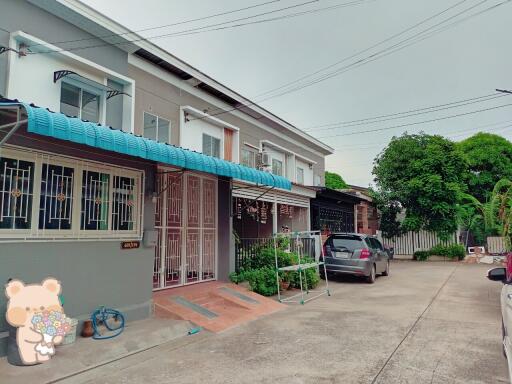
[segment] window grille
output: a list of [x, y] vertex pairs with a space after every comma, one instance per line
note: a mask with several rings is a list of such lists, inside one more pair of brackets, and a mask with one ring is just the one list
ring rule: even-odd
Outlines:
[[74, 169], [67, 167], [43, 163], [42, 165], [41, 180], [40, 204], [39, 223], [39, 229], [46, 229], [67, 230], [71, 229], [73, 200], [74, 178]]
[[46, 239], [100, 239], [141, 238], [143, 203], [143, 172], [129, 169], [40, 152], [31, 152], [8, 148], [1, 150], [4, 157], [0, 157], [0, 241], [21, 238], [29, 240]]
[[108, 230], [109, 192], [110, 175], [108, 174], [87, 170], [83, 171], [82, 188], [82, 201], [81, 224], [81, 230]]
[[31, 225], [31, 216], [33, 193], [33, 185], [34, 163], [10, 158], [0, 158], [0, 167], [1, 171], [0, 182], [0, 229], [28, 229]]

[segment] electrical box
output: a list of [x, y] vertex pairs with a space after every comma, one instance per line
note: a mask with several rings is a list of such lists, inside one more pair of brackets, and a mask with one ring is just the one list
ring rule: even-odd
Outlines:
[[143, 243], [144, 247], [155, 247], [157, 244], [158, 234], [156, 230], [145, 230], [143, 234]]

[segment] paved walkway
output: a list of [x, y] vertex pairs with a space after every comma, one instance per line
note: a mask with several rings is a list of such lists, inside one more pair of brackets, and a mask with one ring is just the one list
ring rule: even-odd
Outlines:
[[185, 343], [172, 342], [68, 379], [63, 383], [328, 383], [430, 383], [508, 383], [506, 364], [501, 352], [499, 296], [500, 284], [487, 281], [485, 277], [487, 266], [440, 263], [395, 262], [392, 266], [391, 276], [378, 278], [376, 284], [372, 285], [350, 280], [332, 282], [333, 296], [320, 298], [303, 306], [296, 306], [219, 334], [200, 334], [187, 338]]

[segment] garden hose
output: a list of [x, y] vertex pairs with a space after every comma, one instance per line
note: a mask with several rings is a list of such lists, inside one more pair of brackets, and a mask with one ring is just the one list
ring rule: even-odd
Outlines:
[[[110, 339], [115, 337], [121, 334], [124, 330], [125, 322], [124, 315], [119, 311], [102, 306], [95, 310], [91, 316], [92, 324], [94, 332], [93, 339]], [[99, 325], [102, 324], [111, 332], [110, 334], [102, 335], [99, 330]], [[111, 327], [108, 322], [113, 319], [116, 323], [120, 320], [120, 324], [116, 327]]]

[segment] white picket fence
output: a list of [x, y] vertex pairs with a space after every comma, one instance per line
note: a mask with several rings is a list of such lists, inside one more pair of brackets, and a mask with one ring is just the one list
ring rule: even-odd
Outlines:
[[504, 252], [505, 250], [505, 244], [504, 239], [505, 238], [496, 236], [497, 237], [487, 237], [487, 252], [490, 254], [500, 254]]
[[395, 255], [411, 255], [417, 251], [429, 250], [429, 249], [438, 244], [448, 245], [457, 243], [457, 236], [455, 232], [447, 241], [441, 240], [436, 233], [422, 230], [418, 232], [408, 232], [392, 238], [383, 238], [384, 244], [394, 248]]

